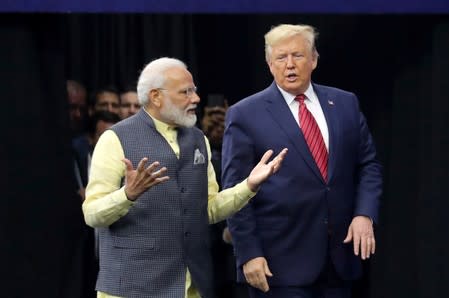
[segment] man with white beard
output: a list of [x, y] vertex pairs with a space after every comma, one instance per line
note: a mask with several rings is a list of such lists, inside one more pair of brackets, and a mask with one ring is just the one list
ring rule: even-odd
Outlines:
[[242, 208], [256, 193], [262, 183], [279, 170], [288, 149], [284, 149], [270, 161], [273, 151], [268, 150], [246, 179], [226, 191], [219, 192], [214, 170], [210, 160], [211, 156], [209, 142], [202, 132], [195, 127], [196, 119], [195, 111], [200, 100], [192, 76], [183, 62], [172, 58], [160, 58], [149, 63], [141, 73], [138, 83], [137, 90], [142, 109], [136, 114], [118, 123], [100, 137], [92, 157], [90, 177], [83, 209], [85, 220], [88, 225], [99, 229], [100, 239], [99, 255], [100, 267], [96, 288], [99, 297], [150, 297], [154, 298], [179, 297], [212, 297], [212, 272], [208, 238], [208, 224], [223, 220]]

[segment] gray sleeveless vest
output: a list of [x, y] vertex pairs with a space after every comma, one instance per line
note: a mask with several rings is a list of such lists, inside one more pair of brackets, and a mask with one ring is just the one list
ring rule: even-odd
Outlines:
[[151, 118], [142, 110], [135, 115], [118, 123], [111, 128], [117, 135], [123, 148], [125, 157], [129, 159], [135, 168], [143, 157], [149, 157], [148, 165], [155, 161], [159, 161], [161, 165], [167, 167], [170, 179], [166, 182], [152, 187], [138, 198], [127, 214], [108, 227], [100, 229], [100, 268], [96, 289], [116, 296], [134, 298], [184, 298], [186, 268], [188, 267], [194, 284], [200, 292], [201, 296], [207, 298], [212, 297], [212, 266], [209, 248], [207, 200], [207, 175], [208, 157], [203, 133], [198, 128], [178, 128], [178, 141], [180, 148], [180, 155], [178, 159], [166, 140], [158, 133]]

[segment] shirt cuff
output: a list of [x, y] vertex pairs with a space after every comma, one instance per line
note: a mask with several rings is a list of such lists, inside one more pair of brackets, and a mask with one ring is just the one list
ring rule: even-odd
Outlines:
[[245, 180], [241, 182], [235, 186], [236, 194], [237, 197], [242, 201], [248, 201], [258, 193], [256, 192], [254, 192], [248, 187], [247, 180], [246, 178]]
[[123, 208], [127, 210], [132, 206], [134, 205], [134, 201], [129, 200], [127, 197], [124, 189], [125, 187], [124, 186], [117, 190], [117, 191], [111, 199], [115, 204], [118, 207]]

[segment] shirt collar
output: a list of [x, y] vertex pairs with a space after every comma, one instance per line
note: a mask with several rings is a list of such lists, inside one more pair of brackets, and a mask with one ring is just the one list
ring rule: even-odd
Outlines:
[[150, 116], [154, 123], [155, 127], [157, 131], [171, 131], [176, 130], [176, 127], [172, 125], [170, 125], [164, 122], [159, 120], [154, 117], [144, 109], [144, 110], [148, 116]]
[[[289, 105], [293, 102], [295, 98], [298, 94], [292, 94], [284, 90], [278, 85], [276, 83], [277, 88], [278, 88], [287, 104], [288, 105]], [[316, 99], [315, 92], [314, 92], [312, 84], [310, 83], [308, 87], [304, 93], [308, 100], [313, 101]]]

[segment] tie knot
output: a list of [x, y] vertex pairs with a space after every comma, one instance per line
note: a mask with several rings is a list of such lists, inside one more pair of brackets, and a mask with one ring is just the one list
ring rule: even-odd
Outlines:
[[300, 94], [296, 96], [295, 99], [297, 101], [302, 105], [303, 104], [306, 97], [304, 94]]

